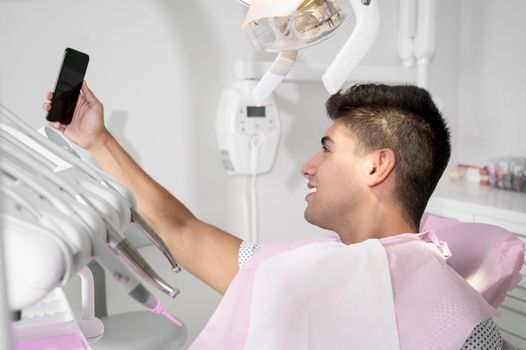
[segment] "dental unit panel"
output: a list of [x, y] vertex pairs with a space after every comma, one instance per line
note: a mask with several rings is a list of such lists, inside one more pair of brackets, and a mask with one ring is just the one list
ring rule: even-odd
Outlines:
[[[110, 184], [110, 188], [113, 188], [129, 202], [132, 207], [136, 207], [136, 200], [134, 195], [128, 188], [124, 186], [100, 169], [96, 161], [90, 153], [84, 149], [74, 144], [70, 141], [59, 131], [46, 125], [38, 129], [37, 132], [44, 136], [55, 145], [69, 153], [76, 158], [80, 159], [85, 163], [90, 166], [90, 170], [98, 173], [97, 176], [90, 175], [93, 179], [98, 179], [102, 178]], [[58, 158], [54, 161], [58, 164], [64, 161], [50, 153], [50, 156]], [[73, 166], [69, 163], [63, 163], [68, 165], [66, 168]], [[36, 151], [37, 148], [35, 144], [33, 144], [34, 148]]]
[[[32, 144], [33, 152], [39, 154], [35, 150], [37, 143], [40, 147], [47, 147], [65, 161], [72, 163], [76, 167], [80, 167], [81, 171], [76, 174], [75, 178], [83, 176], [85, 180], [89, 178], [96, 181], [99, 185], [98, 194], [104, 193], [105, 197], [109, 198], [110, 202], [115, 203], [121, 202], [126, 199], [116, 190], [111, 185], [107, 180], [100, 175], [100, 171], [95, 170], [87, 164], [82, 161], [51, 142], [27, 125], [2, 105], [0, 111], [4, 117], [22, 129], [29, 134], [31, 142], [27, 141], [25, 142]], [[115, 228], [113, 223], [105, 222], [108, 229], [108, 244], [116, 253], [125, 258], [124, 260], [138, 273], [156, 287], [173, 298], [179, 293], [179, 290], [170, 287], [148, 264], [122, 234], [117, 226]], [[93, 207], [97, 214], [107, 221], [106, 215], [93, 205], [89, 198], [89, 193], [81, 189], [77, 195], [84, 203]], [[176, 272], [180, 270], [167, 248], [161, 250], [165, 256], [171, 258], [172, 268]], [[71, 177], [65, 176], [60, 176], [62, 181], [68, 183], [74, 187], [80, 187], [74, 185]], [[150, 233], [154, 232], [149, 226], [141, 225], [141, 222], [136, 221], [143, 230]], [[140, 215], [133, 210], [133, 217], [140, 217]], [[125, 206], [121, 204], [116, 204], [117, 209]], [[62, 169], [69, 169], [73, 166], [68, 167], [62, 167]], [[60, 175], [62, 171], [58, 171], [55, 175]], [[121, 216], [125, 216], [129, 218], [129, 214]], [[159, 238], [156, 242], [162, 242]]]
[[8, 141], [22, 146], [21, 148], [24, 153], [29, 156], [32, 151], [36, 156], [31, 157], [33, 160], [46, 166], [53, 171], [58, 168], [66, 167], [70, 167], [71, 165], [64, 161], [62, 159], [43, 147], [37, 148], [35, 146], [35, 142], [29, 137], [10, 123], [9, 124], [10, 119], [6, 118], [4, 108], [0, 103], [0, 128], [2, 141]]
[[130, 226], [131, 215], [129, 207], [121, 197], [115, 194], [115, 192], [101, 186], [83, 172], [75, 168], [68, 168], [55, 173], [60, 178], [74, 187], [79, 189], [81, 193], [89, 199], [110, 221], [118, 231], [124, 233]]
[[[19, 149], [9, 149], [5, 143], [1, 147], [4, 159], [3, 168], [10, 167], [19, 176], [23, 176], [25, 181], [44, 192], [52, 200], [54, 205], [60, 208], [65, 213], [72, 216], [81, 218], [88, 226], [89, 231], [104, 241], [106, 240], [106, 229], [103, 221], [93, 212], [89, 213], [89, 207], [83, 204], [75, 197], [78, 192], [70, 188], [66, 182], [59, 182], [54, 175], [45, 168], [43, 168], [37, 163], [32, 162], [30, 172], [20, 160], [20, 156]], [[103, 200], [99, 200], [99, 206], [103, 208], [111, 208], [109, 204], [105, 203]], [[114, 215], [111, 210], [104, 210], [109, 215]], [[11, 175], [9, 178], [17, 182], [17, 179]]]
[[[171, 287], [155, 273], [138, 253], [134, 253], [135, 249], [121, 236], [120, 231], [126, 229], [117, 227], [112, 223], [108, 222], [104, 223], [105, 218], [113, 216], [117, 218], [118, 223], [123, 224], [124, 220], [118, 220], [118, 214], [110, 215], [116, 212], [113, 207], [107, 203], [109, 189], [100, 187], [98, 194], [106, 195], [103, 199], [86, 191], [79, 193], [80, 182], [74, 180], [73, 175], [63, 178], [57, 176], [63, 172], [52, 173], [40, 166], [40, 169], [34, 169], [34, 173], [46, 174], [48, 182], [46, 186], [40, 187], [41, 190], [53, 186], [49, 180], [55, 180], [56, 191], [53, 193], [69, 192], [70, 199], [61, 198], [76, 207], [77, 212], [82, 214], [87, 221], [92, 223], [91, 232], [98, 232], [99, 239], [92, 239], [94, 251], [93, 255], [104, 267], [108, 268], [112, 276], [124, 285], [126, 291], [139, 302], [146, 305], [150, 309], [156, 308], [157, 300], [146, 291], [135, 278], [131, 277], [131, 273], [114, 262], [116, 257], [108, 253], [108, 245], [104, 242], [109, 239], [110, 248], [125, 259], [132, 267], [139, 264], [135, 271], [163, 291], [174, 298], [180, 291]], [[84, 203], [90, 203], [94, 200], [101, 204], [101, 208], [91, 205], [91, 213], [87, 212], [88, 207], [81, 205], [76, 199], [79, 195]], [[54, 198], [55, 203], [60, 203], [60, 199]], [[120, 198], [114, 195], [114, 203]], [[68, 210], [70, 216], [74, 210]], [[92, 184], [90, 184], [92, 189], [97, 188]], [[61, 207], [69, 207], [65, 203]], [[100, 209], [107, 209], [103, 213]], [[129, 208], [124, 205], [120, 208]], [[9, 152], [5, 152], [9, 158]], [[26, 174], [26, 178], [32, 175]], [[7, 162], [5, 166], [11, 163]]]
[[[54, 162], [53, 158], [42, 159], [44, 158], [39, 156], [35, 149], [24, 147], [24, 143], [6, 132], [5, 125], [2, 131], [0, 129], [0, 134], [5, 141], [3, 147], [11, 150], [15, 157], [21, 159], [31, 158], [31, 165], [37, 173], [53, 172], [53, 176], [48, 176], [49, 179], [57, 176], [63, 179], [67, 176], [67, 183], [72, 183], [74, 188], [79, 188], [83, 194], [89, 198], [108, 219], [118, 228], [120, 232], [124, 232], [129, 226], [130, 222], [130, 211], [126, 201], [124, 198], [110, 189], [100, 186], [87, 175], [75, 167], [58, 167]], [[12, 133], [14, 131], [8, 130]]]

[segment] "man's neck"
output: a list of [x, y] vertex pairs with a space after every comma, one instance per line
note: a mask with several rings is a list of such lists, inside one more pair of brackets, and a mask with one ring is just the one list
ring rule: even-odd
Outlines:
[[343, 227], [340, 230], [336, 231], [340, 237], [343, 243], [348, 244], [358, 243], [368, 239], [379, 239], [404, 233], [413, 233], [417, 231], [404, 219], [399, 210], [382, 208], [367, 209], [368, 215], [354, 215], [354, 220]]

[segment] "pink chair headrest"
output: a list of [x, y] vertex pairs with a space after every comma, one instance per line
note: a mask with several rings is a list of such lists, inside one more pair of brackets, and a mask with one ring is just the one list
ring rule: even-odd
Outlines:
[[447, 263], [489, 302], [488, 303], [497, 308], [503, 301], [507, 292], [515, 287], [521, 279], [520, 271], [524, 261], [524, 242], [501, 227], [487, 224], [473, 223], [466, 223], [455, 220], [447, 219], [431, 215], [425, 215], [422, 221], [421, 231], [427, 229], [435, 232], [439, 240], [447, 242], [452, 254]]

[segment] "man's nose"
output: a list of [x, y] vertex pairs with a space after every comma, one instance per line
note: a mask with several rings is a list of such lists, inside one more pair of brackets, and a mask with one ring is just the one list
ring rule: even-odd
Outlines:
[[319, 154], [316, 154], [309, 160], [304, 164], [301, 170], [301, 174], [306, 178], [309, 178], [314, 175], [319, 164]]

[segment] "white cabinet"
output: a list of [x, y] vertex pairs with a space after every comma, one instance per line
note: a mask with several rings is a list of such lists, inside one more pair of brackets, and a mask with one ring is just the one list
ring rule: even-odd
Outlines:
[[[526, 193], [518, 193], [481, 186], [477, 183], [464, 181], [454, 182], [443, 179], [432, 196], [426, 209], [428, 213], [467, 222], [475, 222], [493, 224], [504, 228], [513, 233], [522, 240], [526, 242]], [[505, 338], [519, 349], [526, 350], [526, 262], [521, 271], [523, 278], [517, 287], [509, 293], [499, 310], [503, 315], [495, 320], [500, 327]]]

